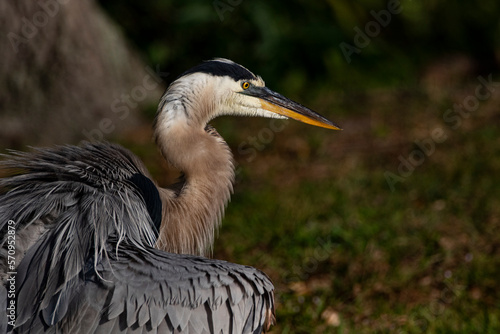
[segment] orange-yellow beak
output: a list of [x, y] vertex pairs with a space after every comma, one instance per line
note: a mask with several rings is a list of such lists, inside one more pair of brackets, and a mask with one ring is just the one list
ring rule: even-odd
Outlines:
[[240, 93], [259, 98], [261, 102], [262, 108], [268, 111], [294, 119], [298, 121], [316, 126], [337, 130], [341, 130], [341, 128], [319, 114], [308, 108], [287, 98], [282, 95], [271, 90], [266, 87], [252, 86]]

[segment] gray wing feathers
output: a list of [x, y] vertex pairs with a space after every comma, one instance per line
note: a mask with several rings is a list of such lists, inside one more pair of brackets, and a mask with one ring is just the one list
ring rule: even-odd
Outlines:
[[[220, 261], [183, 255], [175, 255], [151, 249], [145, 252], [123, 245], [116, 252], [109, 250], [109, 257], [104, 259], [97, 265], [96, 269], [89, 269], [85, 277], [74, 290], [76, 295], [66, 317], [60, 320], [53, 328], [69, 332], [88, 333], [253, 333], [261, 333], [274, 307], [272, 284], [264, 274], [255, 269]], [[245, 291], [244, 285], [251, 288], [253, 279], [263, 282], [262, 293], [255, 287]], [[242, 296], [236, 304], [230, 295], [236, 295], [237, 290]], [[207, 285], [207, 280], [199, 280], [211, 276], [211, 283]], [[179, 263], [185, 268], [181, 273], [178, 269]], [[30, 327], [37, 328], [36, 323], [30, 323]], [[216, 277], [225, 277], [222, 281]], [[84, 296], [81, 301], [79, 295]], [[22, 332], [26, 327], [21, 327]]]
[[[0, 222], [0, 271], [6, 272], [6, 225], [9, 220], [16, 221], [16, 234], [25, 233], [34, 240], [27, 244], [20, 239], [17, 254], [22, 255], [47, 231], [56, 225], [65, 230], [58, 234], [62, 238], [77, 232], [82, 232], [80, 240], [88, 240], [94, 243], [98, 251], [103, 250], [108, 234], [117, 233], [122, 239], [126, 234], [128, 239], [140, 246], [143, 243], [154, 244], [155, 237], [151, 227], [151, 220], [143, 204], [143, 200], [134, 187], [125, 180], [135, 173], [146, 173], [130, 152], [116, 145], [102, 143], [100, 144], [86, 144], [82, 147], [68, 146], [51, 149], [39, 149], [31, 153], [15, 152], [4, 161], [0, 161]], [[60, 247], [70, 247], [61, 242]]]
[[[98, 273], [106, 280], [114, 280], [114, 287], [109, 290], [111, 303], [109, 308], [103, 312], [103, 317], [109, 321], [121, 317], [126, 319], [126, 328], [142, 327], [151, 330], [166, 326], [169, 333], [247, 333], [262, 332], [264, 323], [272, 321], [269, 317], [274, 308], [273, 287], [267, 276], [254, 268], [203, 258], [166, 253], [151, 249], [146, 253], [137, 251], [125, 245], [116, 253], [110, 253], [109, 263], [98, 266]], [[236, 299], [231, 296], [242, 296]]]
[[[274, 320], [273, 286], [266, 275], [252, 268], [204, 258], [166, 253], [153, 248], [155, 238], [151, 219], [142, 198], [126, 179], [135, 173], [146, 173], [129, 152], [112, 144], [86, 144], [82, 147], [66, 147], [38, 150], [33, 153], [16, 153], [7, 160], [0, 163], [0, 183], [0, 275], [7, 273], [6, 222], [11, 219], [16, 222], [16, 232], [20, 239], [18, 252], [21, 256], [18, 261], [16, 286], [18, 311], [15, 332], [24, 333], [208, 333], [262, 333]], [[4, 319], [0, 318], [0, 330], [4, 331]], [[4, 307], [5, 301], [0, 299], [0, 306]], [[5, 294], [0, 290], [0, 298]]]

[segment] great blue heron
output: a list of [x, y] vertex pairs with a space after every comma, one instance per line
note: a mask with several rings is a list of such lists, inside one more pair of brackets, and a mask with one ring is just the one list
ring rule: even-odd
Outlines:
[[180, 181], [169, 188], [159, 188], [137, 157], [122, 147], [107, 143], [94, 143], [35, 150], [30, 153], [14, 152], [1, 163], [0, 194], [0, 269], [3, 285], [0, 289], [0, 305], [8, 313], [0, 317], [1, 331], [42, 333], [262, 333], [274, 322], [273, 285], [265, 274], [253, 268], [205, 258], [205, 252], [210, 248], [232, 190], [234, 175], [232, 155], [227, 145], [215, 130], [206, 123], [219, 115], [245, 115], [280, 118], [290, 117], [303, 122], [338, 130], [334, 124], [311, 110], [266, 88], [263, 80], [240, 65], [225, 59], [215, 59], [203, 63], [187, 71], [171, 84], [161, 99], [155, 122], [155, 139], [164, 157], [183, 173]]

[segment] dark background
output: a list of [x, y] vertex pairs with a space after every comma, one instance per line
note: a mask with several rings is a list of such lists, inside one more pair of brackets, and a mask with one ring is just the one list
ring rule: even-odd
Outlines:
[[[469, 2], [452, 3], [445, 1], [318, 1], [313, 3], [305, 1], [206, 1], [198, 0], [182, 4], [177, 1], [151, 1], [129, 2], [100, 1], [102, 5], [121, 27], [141, 52], [148, 63], [158, 64], [177, 73], [203, 60], [218, 56], [234, 59], [250, 68], [255, 69], [273, 86], [280, 84], [287, 94], [294, 93], [313, 94], [319, 89], [329, 88], [358, 90], [375, 86], [408, 85], [418, 82], [423, 70], [435, 60], [460, 55], [470, 58], [474, 72], [489, 73], [498, 69], [498, 62], [495, 53], [500, 41], [500, 29], [498, 20], [499, 4], [494, 1], [486, 1], [478, 4]], [[353, 54], [350, 64], [346, 61], [339, 46], [343, 41], [354, 46], [355, 26], [365, 32], [365, 25], [374, 19], [372, 11], [378, 14], [387, 8], [392, 2], [399, 13], [391, 15], [388, 24], [380, 30], [358, 54]]]

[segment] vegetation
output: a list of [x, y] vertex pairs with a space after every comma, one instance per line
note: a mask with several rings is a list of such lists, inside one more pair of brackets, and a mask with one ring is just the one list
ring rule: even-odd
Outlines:
[[[157, 64], [174, 77], [201, 60], [217, 57], [227, 57], [258, 71], [271, 87], [280, 87], [283, 93], [308, 95], [340, 88], [349, 90], [398, 85], [410, 86], [418, 80], [420, 71], [437, 58], [457, 54], [464, 54], [471, 58], [479, 71], [491, 72], [498, 69], [495, 52], [500, 45], [499, 2], [492, 0], [486, 0], [479, 3], [469, 2], [390, 0], [363, 0], [359, 1], [337, 0], [308, 2], [302, 0], [280, 1], [258, 0], [195, 0], [183, 2], [172, 0], [146, 1], [101, 1], [101, 4], [123, 29], [150, 64]], [[353, 53], [348, 63], [341, 46], [343, 42], [359, 49], [359, 53]], [[356, 39], [358, 28], [367, 37]]]
[[[500, 194], [494, 178], [499, 162], [500, 145], [490, 143], [500, 133], [494, 125], [481, 124], [464, 132], [437, 148], [435, 153], [392, 193], [384, 178], [384, 172], [397, 168], [397, 155], [409, 153], [411, 149], [395, 145], [396, 149], [384, 152], [376, 149], [363, 153], [356, 149], [343, 149], [343, 153], [335, 154], [341, 145], [335, 144], [344, 134], [323, 133], [320, 146], [312, 150], [303, 161], [282, 157], [283, 148], [264, 153], [255, 162], [254, 166], [243, 167], [245, 173], [238, 185], [236, 195], [230, 207], [216, 248], [217, 254], [233, 261], [256, 265], [271, 275], [277, 286], [279, 300], [277, 333], [315, 333], [326, 332], [351, 333], [444, 333], [448, 332], [479, 333], [496, 333], [500, 328], [499, 298], [496, 279], [499, 273], [498, 247], [500, 243], [498, 213]], [[288, 132], [276, 140], [276, 145], [286, 145], [290, 141], [300, 141], [300, 137]]]

